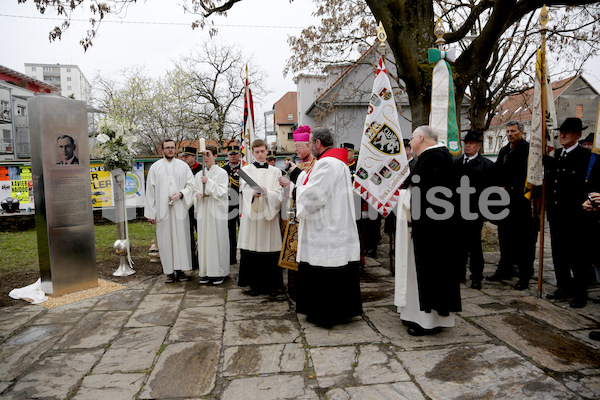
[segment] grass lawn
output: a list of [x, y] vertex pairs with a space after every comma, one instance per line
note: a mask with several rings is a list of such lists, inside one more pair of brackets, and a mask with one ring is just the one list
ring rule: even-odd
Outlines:
[[[3, 274], [17, 271], [38, 270], [38, 260], [37, 237], [35, 230], [20, 232], [0, 232], [0, 275]], [[116, 256], [112, 247], [115, 240], [117, 240], [117, 229], [115, 224], [108, 224], [106, 225], [96, 225], [94, 228], [95, 232], [96, 256], [98, 262], [109, 259], [117, 260]], [[151, 241], [155, 236], [155, 227], [145, 222], [133, 222], [129, 224], [129, 234], [132, 246], [148, 246]]]

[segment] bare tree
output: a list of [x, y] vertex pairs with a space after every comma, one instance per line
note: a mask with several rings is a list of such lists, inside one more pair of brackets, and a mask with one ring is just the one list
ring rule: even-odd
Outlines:
[[[591, 0], [483, 0], [478, 1], [444, 0], [364, 0], [375, 20], [382, 23], [387, 33], [389, 45], [393, 52], [399, 79], [404, 83], [411, 109], [413, 127], [427, 123], [430, 111], [432, 66], [428, 63], [427, 50], [435, 42], [434, 27], [437, 16], [441, 16], [449, 30], [443, 35], [447, 44], [464, 43], [463, 52], [454, 64], [455, 99], [460, 105], [469, 87], [475, 80], [473, 91], [477, 93], [485, 93], [485, 85], [492, 77], [494, 61], [502, 58], [502, 39], [511, 41], [507, 32], [545, 4], [551, 7], [564, 7], [565, 17], [552, 30], [558, 32], [562, 30], [564, 39], [557, 39], [556, 46], [568, 38], [575, 42], [583, 42], [598, 35], [597, 23], [599, 19], [598, 3]], [[241, 0], [182, 0], [185, 11], [200, 15], [194, 26], [205, 27], [213, 14], [224, 14]], [[92, 28], [81, 42], [85, 49], [90, 46], [98, 25], [108, 13], [117, 13], [136, 0], [89, 0], [91, 10], [95, 17], [91, 20]], [[58, 26], [51, 35], [52, 39], [60, 38], [61, 31], [68, 26], [69, 11], [81, 6], [87, 0], [36, 0], [36, 6], [43, 14], [47, 7], [54, 7], [58, 13], [66, 18], [62, 28]], [[366, 11], [358, 0], [331, 0], [333, 11], [342, 13], [346, 4], [355, 8], [359, 19]], [[333, 53], [352, 54], [351, 47], [344, 47], [332, 37], [324, 41], [323, 46], [331, 46], [332, 51], [317, 49], [317, 54], [329, 55]], [[350, 32], [370, 31], [367, 20], [367, 25], [363, 26], [359, 23]], [[488, 71], [488, 81], [482, 71]], [[334, 30], [335, 26], [331, 25], [327, 29]], [[481, 120], [476, 113], [475, 121]]]

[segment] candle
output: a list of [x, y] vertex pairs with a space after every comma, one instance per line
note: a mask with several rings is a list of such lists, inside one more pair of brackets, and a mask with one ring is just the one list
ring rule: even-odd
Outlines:
[[205, 139], [204, 138], [200, 138], [199, 142], [200, 144], [200, 151], [201, 153], [205, 153], [206, 151], [205, 143]]

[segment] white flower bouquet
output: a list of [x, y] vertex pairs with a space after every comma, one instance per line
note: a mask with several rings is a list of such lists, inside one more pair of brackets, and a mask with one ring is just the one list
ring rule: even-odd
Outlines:
[[99, 122], [96, 139], [99, 143], [100, 154], [103, 159], [105, 170], [109, 171], [120, 168], [124, 171], [132, 171], [134, 159], [133, 144], [137, 141], [137, 137], [133, 134], [134, 128], [129, 122], [109, 117]]

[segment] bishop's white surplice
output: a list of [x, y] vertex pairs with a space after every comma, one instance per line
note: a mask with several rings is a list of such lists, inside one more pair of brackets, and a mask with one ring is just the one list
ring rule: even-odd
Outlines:
[[205, 172], [208, 179], [207, 183], [203, 185], [201, 181], [203, 173], [195, 174], [195, 191], [205, 193], [205, 197], [197, 198], [194, 194], [194, 201], [195, 213], [197, 221], [198, 243], [199, 276], [212, 278], [225, 277], [230, 274], [229, 253], [228, 214], [228, 185], [229, 179], [227, 171], [214, 164]]
[[[194, 182], [191, 170], [185, 162], [174, 158], [170, 161], [164, 158], [155, 162], [149, 169], [146, 185], [146, 194], [144, 214], [145, 217], [156, 221], [157, 242], [164, 274], [170, 274], [177, 270], [188, 271], [192, 269], [191, 264], [189, 222], [188, 210], [192, 204], [192, 199]], [[169, 204], [170, 196], [178, 192], [182, 192], [183, 198]]]

